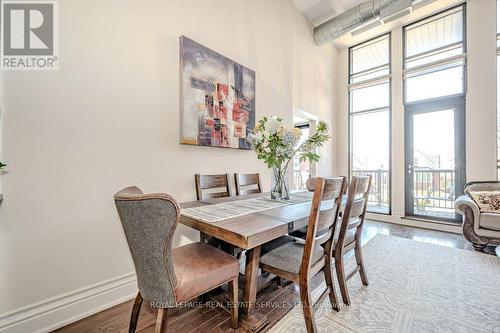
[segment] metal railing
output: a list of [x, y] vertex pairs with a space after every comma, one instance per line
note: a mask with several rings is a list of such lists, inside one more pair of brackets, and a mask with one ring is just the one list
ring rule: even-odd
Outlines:
[[353, 170], [352, 173], [353, 176], [372, 176], [372, 182], [370, 190], [369, 199], [369, 204], [368, 211], [382, 211], [387, 210], [388, 213], [390, 194], [390, 186], [389, 171], [387, 170], [377, 169], [379, 170]]
[[[444, 169], [435, 170], [421, 168], [423, 169], [414, 169], [413, 173], [414, 187], [414, 195], [415, 213], [427, 215], [432, 211], [439, 215], [440, 212], [445, 213], [451, 209], [452, 211], [455, 198], [455, 175], [454, 170]], [[390, 182], [388, 170], [378, 169], [380, 170], [353, 170], [352, 176], [363, 176], [372, 175], [372, 183], [369, 198], [369, 205], [368, 209], [371, 211], [388, 211], [390, 196]]]
[[426, 214], [432, 208], [436, 213], [443, 210], [453, 210], [455, 198], [455, 174], [454, 170], [448, 169], [415, 169], [413, 178], [414, 182], [414, 200], [416, 213]]

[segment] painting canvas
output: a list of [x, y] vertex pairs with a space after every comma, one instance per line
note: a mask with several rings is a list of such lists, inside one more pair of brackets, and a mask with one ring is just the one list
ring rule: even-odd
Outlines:
[[246, 138], [255, 126], [255, 72], [196, 42], [182, 35], [180, 39], [181, 121], [181, 144], [244, 149], [252, 149]]

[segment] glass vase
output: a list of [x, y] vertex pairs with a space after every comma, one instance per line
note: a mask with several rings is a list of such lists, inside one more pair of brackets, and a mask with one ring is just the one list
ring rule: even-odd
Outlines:
[[287, 181], [286, 168], [282, 168], [273, 167], [272, 170], [271, 198], [275, 200], [289, 200], [289, 193]]

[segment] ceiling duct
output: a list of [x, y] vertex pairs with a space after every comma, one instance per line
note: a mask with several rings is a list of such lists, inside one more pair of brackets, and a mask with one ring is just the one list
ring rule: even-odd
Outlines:
[[384, 22], [388, 22], [411, 13], [412, 8], [420, 7], [436, 0], [371, 0], [360, 4], [350, 9], [314, 28], [314, 41], [319, 45], [326, 43], [348, 32], [355, 30], [359, 33], [369, 29], [363, 29], [365, 25], [375, 26], [380, 24], [374, 24], [374, 21]]
[[379, 20], [383, 22], [384, 24], [391, 21], [404, 16], [410, 14], [412, 9], [412, 0], [400, 0], [391, 5], [380, 10], [380, 16]]

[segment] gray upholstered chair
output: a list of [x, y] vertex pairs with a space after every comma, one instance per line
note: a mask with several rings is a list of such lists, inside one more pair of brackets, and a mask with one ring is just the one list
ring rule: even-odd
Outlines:
[[473, 244], [474, 248], [479, 251], [483, 251], [486, 245], [500, 245], [500, 214], [481, 212], [477, 204], [470, 196], [470, 192], [481, 192], [500, 191], [500, 182], [496, 181], [483, 181], [479, 182], [471, 182], [465, 185], [464, 194], [455, 200], [455, 210], [463, 216], [463, 234], [466, 239]]
[[[316, 178], [314, 195], [308, 222], [307, 235], [304, 242], [298, 242], [290, 241], [278, 246], [260, 257], [260, 268], [279, 277], [299, 284], [300, 293], [307, 332], [318, 332], [314, 319], [314, 311], [327, 295], [329, 295], [331, 305], [335, 310], [339, 311], [335, 288], [333, 282], [331, 265], [334, 234], [335, 227], [346, 182], [345, 177], [328, 179]], [[311, 302], [310, 279], [322, 271], [324, 273], [327, 287], [320, 296], [315, 305]]]
[[229, 282], [230, 298], [230, 306], [232, 310], [232, 327], [236, 329], [238, 322], [238, 262], [234, 257], [206, 244], [200, 243], [192, 243], [172, 250], [172, 237], [180, 216], [179, 204], [172, 197], [166, 194], [144, 194], [138, 187], [128, 187], [118, 192], [115, 196], [115, 202], [135, 266], [139, 290], [132, 311], [129, 332], [135, 332], [139, 313], [144, 298], [154, 307], [158, 308], [158, 317], [156, 327], [156, 332], [162, 332], [166, 329], [167, 309], [175, 307], [182, 303], [187, 302], [211, 290]]

